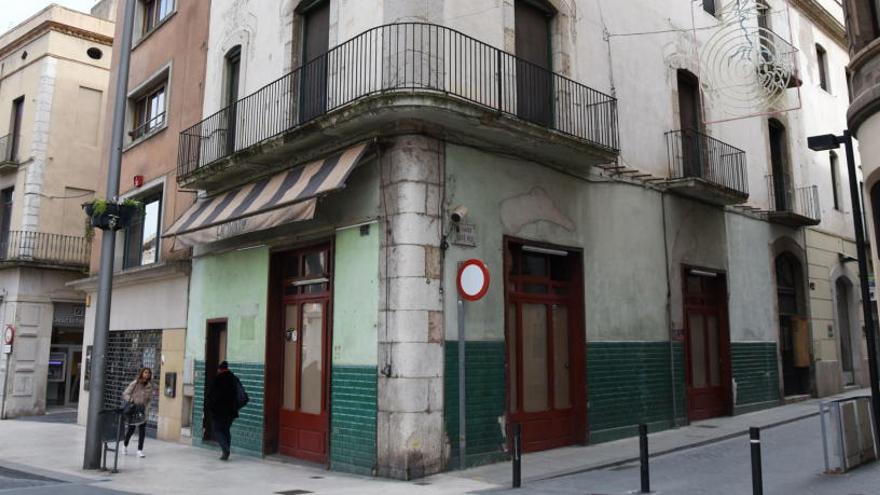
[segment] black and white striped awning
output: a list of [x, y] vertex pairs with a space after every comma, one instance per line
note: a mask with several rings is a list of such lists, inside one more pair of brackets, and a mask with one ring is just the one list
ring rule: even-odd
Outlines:
[[162, 237], [174, 236], [185, 245], [208, 243], [255, 231], [271, 228], [285, 223], [311, 219], [314, 215], [317, 197], [344, 187], [346, 181], [364, 154], [368, 144], [362, 143], [330, 157], [303, 165], [216, 196], [199, 200], [184, 213]]

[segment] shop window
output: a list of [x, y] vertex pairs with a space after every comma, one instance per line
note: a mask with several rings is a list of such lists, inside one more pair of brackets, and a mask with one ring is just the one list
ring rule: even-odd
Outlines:
[[159, 261], [160, 236], [161, 231], [162, 197], [161, 191], [138, 198], [144, 203], [144, 213], [142, 217], [133, 223], [126, 229], [124, 234], [125, 238], [123, 260], [123, 269], [153, 264]]

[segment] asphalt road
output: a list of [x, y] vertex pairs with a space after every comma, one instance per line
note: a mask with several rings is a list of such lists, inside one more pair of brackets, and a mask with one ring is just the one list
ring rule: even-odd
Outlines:
[[[762, 431], [762, 446], [764, 493], [768, 495], [880, 495], [880, 463], [869, 464], [842, 475], [823, 475], [824, 466], [819, 417], [813, 417]], [[653, 493], [683, 495], [747, 495], [752, 493], [749, 437], [743, 436], [721, 442], [670, 454], [651, 459], [651, 488]], [[529, 484], [522, 489], [505, 493], [552, 494], [615, 495], [638, 493], [640, 486], [640, 474], [638, 462]]]
[[104, 489], [97, 486], [101, 482], [62, 480], [27, 472], [27, 468], [18, 468], [14, 469], [0, 466], [0, 494], [55, 495], [126, 495], [126, 492]]

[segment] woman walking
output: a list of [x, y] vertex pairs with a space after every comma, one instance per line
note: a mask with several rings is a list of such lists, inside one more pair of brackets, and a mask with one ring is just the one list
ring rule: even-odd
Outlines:
[[143, 413], [144, 421], [137, 424], [129, 424], [127, 430], [124, 440], [123, 454], [127, 454], [127, 448], [131, 437], [137, 426], [138, 432], [138, 446], [137, 455], [141, 458], [145, 457], [143, 450], [146, 428], [146, 419], [148, 416], [149, 408], [152, 398], [153, 390], [151, 369], [146, 367], [141, 369], [136, 379], [128, 385], [123, 394], [123, 400], [130, 403], [134, 407], [139, 408]]

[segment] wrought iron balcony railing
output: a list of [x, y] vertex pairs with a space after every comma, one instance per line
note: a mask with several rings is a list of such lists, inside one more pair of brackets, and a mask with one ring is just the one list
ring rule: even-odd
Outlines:
[[776, 181], [772, 175], [767, 175], [766, 177], [769, 196], [770, 212], [791, 213], [811, 220], [817, 223], [821, 220], [821, 210], [819, 200], [818, 186], [814, 185], [796, 188], [790, 191], [784, 181]]
[[80, 237], [28, 231], [7, 231], [0, 233], [0, 262], [17, 262], [41, 264], [86, 269], [89, 265], [91, 242], [84, 237]]
[[16, 161], [14, 155], [15, 149], [15, 143], [14, 136], [11, 134], [4, 136], [0, 137], [0, 163], [15, 163]]
[[456, 31], [439, 25], [419, 23], [399, 23], [373, 28], [335, 47], [254, 93], [228, 106], [181, 133], [179, 147], [178, 180], [184, 179], [200, 168], [289, 131], [367, 96], [396, 92], [437, 94], [464, 101], [546, 127], [610, 151], [618, 150], [617, 107], [614, 98]]
[[157, 115], [151, 119], [133, 129], [129, 134], [133, 140], [137, 140], [146, 136], [152, 132], [158, 130], [164, 126], [166, 118], [166, 113], [164, 112]]
[[715, 185], [729, 189], [744, 194], [748, 194], [746, 155], [745, 151], [694, 130], [677, 130], [666, 133], [667, 141], [670, 179], [699, 178]]

